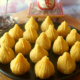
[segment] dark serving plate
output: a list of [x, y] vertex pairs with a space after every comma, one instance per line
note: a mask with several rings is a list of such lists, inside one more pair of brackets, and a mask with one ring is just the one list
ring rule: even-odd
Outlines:
[[[31, 66], [30, 69], [26, 74], [19, 76], [13, 74], [10, 69], [10, 65], [8, 64], [4, 65], [0, 63], [0, 72], [9, 77], [15, 80], [42, 80], [40, 79], [35, 76], [34, 67], [35, 64], [31, 62], [30, 57], [29, 59], [29, 55], [28, 55], [24, 57], [28, 57], [27, 58]], [[67, 75], [61, 74], [63, 73], [58, 72], [57, 67], [57, 63], [56, 65], [57, 61], [57, 60], [59, 56], [54, 54], [52, 51], [52, 47], [51, 50], [49, 52], [49, 58], [54, 65], [55, 67], [55, 74], [51, 77], [48, 79], [45, 80], [68, 80], [73, 76], [75, 76], [80, 73], [80, 63], [77, 63], [77, 65], [76, 70], [71, 74]], [[7, 29], [6, 29], [2, 32], [0, 32], [0, 36], [2, 36], [5, 32], [9, 31], [10, 28], [9, 28]], [[60, 23], [54, 23], [55, 25], [56, 30], [57, 28], [59, 24]], [[20, 25], [20, 26], [24, 32], [24, 24]], [[74, 27], [70, 26], [72, 30]], [[80, 31], [78, 29], [77, 30], [80, 34]], [[39, 26], [41, 24], [39, 21]], [[40, 33], [40, 32], [39, 31], [39, 33]], [[73, 34], [73, 36], [74, 36], [74, 35]]]

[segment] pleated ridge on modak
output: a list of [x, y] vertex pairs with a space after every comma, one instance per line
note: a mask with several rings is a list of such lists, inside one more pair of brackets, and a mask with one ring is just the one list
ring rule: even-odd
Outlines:
[[10, 64], [10, 68], [12, 72], [13, 73], [17, 75], [22, 75], [29, 71], [30, 67], [30, 65], [27, 59], [28, 58], [26, 58], [21, 54], [23, 53], [18, 53], [18, 56], [17, 54], [16, 58], [13, 59]]
[[7, 46], [1, 46], [0, 51], [0, 63], [4, 64], [8, 64], [10, 61], [11, 63], [11, 61], [15, 56], [14, 51], [10, 48]]
[[45, 33], [46, 32], [42, 32], [37, 39], [36, 42], [38, 44], [46, 50], [49, 50], [51, 46], [51, 42]]
[[48, 56], [48, 52], [43, 48], [37, 44], [35, 44], [35, 47], [31, 50], [30, 55], [30, 57], [31, 61], [35, 63], [39, 61], [42, 57], [47, 56]]
[[15, 44], [15, 41], [8, 33], [7, 31], [6, 33], [4, 33], [2, 37], [0, 39], [0, 45], [2, 46], [6, 46], [12, 48], [13, 48]]
[[70, 54], [72, 58], [73, 59], [77, 62], [80, 62], [80, 41], [76, 41], [78, 42], [74, 42], [76, 43], [71, 47]]
[[47, 32], [45, 32], [47, 36], [51, 41], [52, 42], [56, 41], [55, 40], [58, 36], [58, 32], [56, 30], [53, 25], [49, 25], [49, 28], [45, 31]]
[[61, 73], [66, 74], [71, 74], [73, 71], [74, 73], [74, 71], [76, 68], [76, 64], [74, 60], [73, 60], [68, 52], [64, 52], [63, 55], [58, 58], [57, 64], [57, 68]]
[[16, 53], [23, 53], [21, 54], [26, 55], [30, 52], [31, 48], [31, 44], [29, 43], [30, 42], [23, 38], [20, 38], [17, 43], [16, 42], [15, 49]]
[[63, 21], [59, 26], [57, 30], [57, 31], [59, 35], [64, 37], [65, 38], [71, 30], [71, 28], [69, 27], [67, 22], [65, 21]]
[[35, 71], [36, 77], [38, 77], [42, 79], [45, 79], [51, 77], [53, 74], [54, 76], [55, 71], [53, 63], [51, 62], [47, 56], [44, 56], [42, 59], [35, 64]]
[[36, 40], [38, 36], [38, 34], [35, 29], [34, 29], [31, 27], [27, 28], [27, 30], [23, 33], [23, 37], [31, 43], [35, 43]]
[[51, 25], [54, 25], [52, 21], [49, 16], [47, 16], [44, 21], [43, 21], [41, 25], [41, 29], [42, 31], [46, 31], [51, 23]]
[[70, 33], [67, 35], [66, 40], [69, 46], [72, 46], [76, 41], [80, 41], [80, 35], [77, 31], [76, 29], [72, 29]]
[[33, 17], [30, 17], [30, 18], [26, 24], [25, 25], [25, 29], [26, 31], [28, 27], [30, 27], [36, 30], [37, 31], [38, 31], [38, 27], [39, 27], [37, 22], [35, 21]]
[[60, 55], [69, 50], [69, 48], [68, 43], [64, 40], [62, 36], [58, 36], [56, 40], [54, 41], [53, 46], [53, 52], [58, 55]]
[[14, 27], [9, 30], [9, 35], [13, 38], [15, 39], [13, 40], [17, 40], [23, 36], [23, 32], [21, 28], [20, 28], [18, 24], [15, 24]]

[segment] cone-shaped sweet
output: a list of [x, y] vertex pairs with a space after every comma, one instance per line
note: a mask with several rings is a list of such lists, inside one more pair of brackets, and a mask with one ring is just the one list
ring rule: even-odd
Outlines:
[[29, 71], [30, 67], [30, 65], [26, 58], [21, 54], [23, 53], [19, 53], [16, 57], [16, 58], [13, 59], [10, 64], [10, 68], [12, 72], [13, 73], [17, 75], [22, 75]]
[[41, 29], [42, 31], [46, 31], [51, 23], [52, 26], [53, 24], [53, 23], [48, 15], [41, 25]]
[[12, 49], [6, 46], [1, 46], [0, 51], [0, 63], [4, 64], [8, 64], [15, 56], [15, 55]]
[[66, 21], [63, 21], [59, 26], [57, 30], [57, 32], [58, 32], [60, 36], [66, 37], [71, 30], [71, 29], [68, 25]]
[[22, 38], [23, 32], [19, 26], [17, 25], [19, 24], [15, 24], [13, 28], [9, 30], [9, 35], [16, 40], [18, 40], [21, 36]]
[[7, 32], [5, 33], [4, 34], [0, 39], [0, 45], [2, 46], [6, 46], [11, 48], [15, 45], [15, 41]]
[[25, 29], [26, 31], [28, 27], [31, 27], [37, 31], [38, 31], [38, 24], [33, 18], [32, 16], [27, 23], [25, 25]]
[[61, 73], [66, 74], [70, 74], [75, 70], [76, 66], [76, 64], [74, 60], [73, 60], [68, 52], [64, 52], [63, 55], [58, 58], [57, 64], [57, 68]]
[[37, 44], [36, 44], [34, 48], [32, 49], [30, 53], [30, 57], [31, 61], [35, 63], [39, 61], [42, 57], [47, 56], [48, 56], [48, 52], [43, 48]]
[[24, 38], [20, 38], [18, 42], [16, 43], [15, 48], [16, 53], [22, 53], [23, 55], [27, 55], [30, 51], [31, 50], [31, 46], [29, 42], [25, 39]]
[[77, 41], [80, 41], [80, 35], [77, 31], [76, 29], [72, 29], [70, 33], [67, 35], [66, 40], [70, 47], [71, 46]]
[[67, 43], [63, 38], [62, 36], [58, 36], [54, 43], [53, 44], [53, 51], [54, 53], [59, 55], [64, 54], [62, 53], [69, 50], [69, 47]]
[[55, 75], [53, 74], [55, 73], [54, 66], [47, 56], [44, 56], [42, 59], [35, 64], [35, 71], [36, 77], [38, 77], [42, 79], [44, 79], [48, 78], [53, 75]]
[[70, 54], [73, 59], [78, 62], [80, 61], [80, 41], [79, 41], [75, 42], [75, 43], [72, 47], [70, 51]]
[[36, 42], [38, 44], [42, 47], [47, 50], [49, 50], [51, 46], [51, 42], [44, 32], [43, 31], [37, 39]]
[[38, 33], [35, 31], [37, 30], [35, 30], [31, 27], [27, 28], [27, 30], [23, 33], [23, 37], [31, 43], [35, 43], [36, 40], [38, 36]]
[[49, 28], [45, 31], [47, 32], [45, 32], [47, 36], [51, 41], [51, 42], [55, 42], [54, 41], [58, 36], [58, 34], [53, 25], [49, 25]]

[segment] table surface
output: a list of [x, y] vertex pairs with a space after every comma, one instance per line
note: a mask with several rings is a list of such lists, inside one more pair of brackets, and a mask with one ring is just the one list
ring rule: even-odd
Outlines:
[[[66, 15], [65, 14], [63, 18], [59, 18], [58, 17], [57, 22], [62, 22], [64, 20], [68, 22], [68, 24], [74, 27], [75, 27], [80, 30], [80, 20], [78, 20], [72, 17]], [[19, 25], [20, 24], [26, 23], [25, 22], [29, 19], [25, 16], [27, 16], [27, 10], [22, 11], [17, 13], [15, 13], [11, 16], [16, 17], [17, 17]], [[0, 80], [13, 80], [9, 78], [1, 73], [0, 74]], [[72, 80], [80, 80], [80, 74], [78, 74], [78, 75], [71, 78], [69, 79]]]

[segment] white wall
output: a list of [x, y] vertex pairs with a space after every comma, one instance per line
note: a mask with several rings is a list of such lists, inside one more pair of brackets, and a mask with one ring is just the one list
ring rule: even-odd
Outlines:
[[71, 5], [76, 4], [80, 4], [80, 0], [61, 0], [64, 6], [65, 5]]

